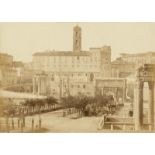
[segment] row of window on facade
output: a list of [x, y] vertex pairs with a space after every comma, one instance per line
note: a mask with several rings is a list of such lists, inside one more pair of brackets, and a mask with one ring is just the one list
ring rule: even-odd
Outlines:
[[44, 64], [38, 64], [38, 66], [37, 64], [35, 68], [48, 68], [57, 69], [61, 68], [65, 69], [66, 67], [66, 69], [71, 68], [99, 68], [99, 65], [79, 65], [81, 64], [73, 65], [63, 65], [65, 64], [59, 65], [61, 64], [55, 65], [51, 65], [51, 66]]
[[[89, 76], [90, 77], [94, 77], [94, 74], [92, 73], [87, 74], [89, 73], [77, 73], [75, 74], [69, 74], [71, 75], [65, 74], [61, 75], [62, 79], [63, 77], [70, 78], [78, 78], [78, 80], [80, 76], [81, 79]], [[52, 74], [51, 77], [51, 79], [53, 82], [55, 77], [56, 79], [56, 76], [60, 77], [60, 74], [54, 74], [56, 75]], [[98, 76], [99, 78], [100, 74], [96, 74], [96, 78]]]
[[153, 61], [153, 57], [141, 56], [143, 57], [136, 56], [138, 57], [131, 57], [123, 58], [123, 60], [127, 62], [138, 63], [150, 63], [151, 61], [152, 59]]
[[[70, 63], [66, 64], [68, 63], [59, 63], [49, 64], [45, 62], [46, 63], [42, 63], [38, 62], [33, 65], [38, 66], [43, 66], [46, 67], [46, 66], [50, 67], [48, 66], [52, 67], [50, 66], [57, 67], [61, 67], [59, 66], [64, 67], [64, 66], [67, 67], [79, 67], [88, 66], [89, 68], [89, 66], [93, 67], [97, 67], [100, 63], [98, 62], [94, 63], [92, 62], [88, 64], [76, 63], [68, 64]], [[107, 64], [109, 63], [108, 61]]]
[[42, 61], [46, 62], [47, 64], [58, 63], [62, 62], [65, 63], [70, 63], [70, 62], [74, 63], [78, 62], [76, 63], [89, 63], [96, 62], [96, 63], [100, 60], [98, 59], [100, 58], [96, 57], [82, 56], [84, 57], [80, 56], [74, 57], [61, 57], [55, 56], [53, 57], [41, 57], [41, 58], [39, 57], [35, 59], [36, 61], [36, 62], [40, 63]]

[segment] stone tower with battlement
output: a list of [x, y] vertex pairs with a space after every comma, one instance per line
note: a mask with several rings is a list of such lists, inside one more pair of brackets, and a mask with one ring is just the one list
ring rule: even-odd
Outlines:
[[81, 29], [78, 25], [74, 27], [73, 30], [73, 52], [80, 52], [81, 50]]

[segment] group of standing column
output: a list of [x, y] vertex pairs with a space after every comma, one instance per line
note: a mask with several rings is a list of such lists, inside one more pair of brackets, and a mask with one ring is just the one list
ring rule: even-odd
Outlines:
[[45, 95], [47, 91], [47, 78], [44, 76], [34, 76], [33, 79], [33, 93], [36, 94], [41, 95]]
[[[135, 115], [135, 130], [138, 131], [142, 130], [144, 127], [143, 111], [144, 111], [143, 97], [143, 93], [144, 81], [143, 81], [139, 79], [138, 79], [136, 84], [135, 99], [135, 113], [134, 111]], [[154, 116], [154, 82], [152, 81], [147, 81], [149, 88], [149, 97], [148, 106], [149, 104], [148, 109], [148, 120], [149, 130], [153, 131], [154, 129], [154, 122], [155, 124], [154, 119], [155, 121]]]

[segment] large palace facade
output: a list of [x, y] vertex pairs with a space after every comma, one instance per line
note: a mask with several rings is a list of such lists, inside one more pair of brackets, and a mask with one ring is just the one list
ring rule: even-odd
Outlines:
[[13, 67], [13, 56], [9, 55], [5, 53], [0, 53], [0, 87], [7, 87], [11, 85], [13, 85], [17, 83], [17, 72]]
[[106, 46], [99, 48], [90, 48], [89, 51], [83, 51], [82, 48], [81, 28], [78, 26], [73, 27], [73, 51], [46, 51], [33, 54], [33, 68], [34, 72], [33, 81], [33, 93], [41, 95], [46, 95], [58, 97], [62, 97], [70, 95], [75, 96], [81, 94], [90, 96], [94, 95], [95, 87], [95, 83], [96, 79], [102, 79], [111, 77], [111, 46]]

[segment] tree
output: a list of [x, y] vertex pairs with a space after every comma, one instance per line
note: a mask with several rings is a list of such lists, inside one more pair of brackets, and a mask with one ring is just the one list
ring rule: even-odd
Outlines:
[[1, 96], [0, 98], [0, 116], [3, 115], [3, 110], [4, 112], [5, 106], [4, 100]]
[[86, 108], [88, 104], [91, 104], [95, 102], [94, 98], [93, 97], [83, 96], [67, 96], [69, 97], [62, 98], [62, 102], [64, 109], [68, 109], [69, 107], [69, 109], [73, 108], [76, 109], [80, 116], [86, 111]]
[[56, 98], [52, 97], [49, 97], [45, 100], [48, 105], [49, 110], [51, 110], [51, 106], [52, 108], [54, 105], [54, 109], [55, 109], [55, 105], [59, 103], [58, 102]]
[[28, 99], [28, 101], [27, 99], [23, 105], [27, 107], [28, 111], [28, 115], [29, 114], [35, 113], [34, 112], [35, 103], [33, 99]]
[[46, 100], [42, 99], [38, 99], [38, 103], [41, 111], [42, 112], [45, 110]]
[[67, 96], [69, 97], [63, 97], [61, 100], [62, 105], [64, 109], [68, 108], [72, 108], [75, 107], [76, 103], [76, 98], [72, 96]]

